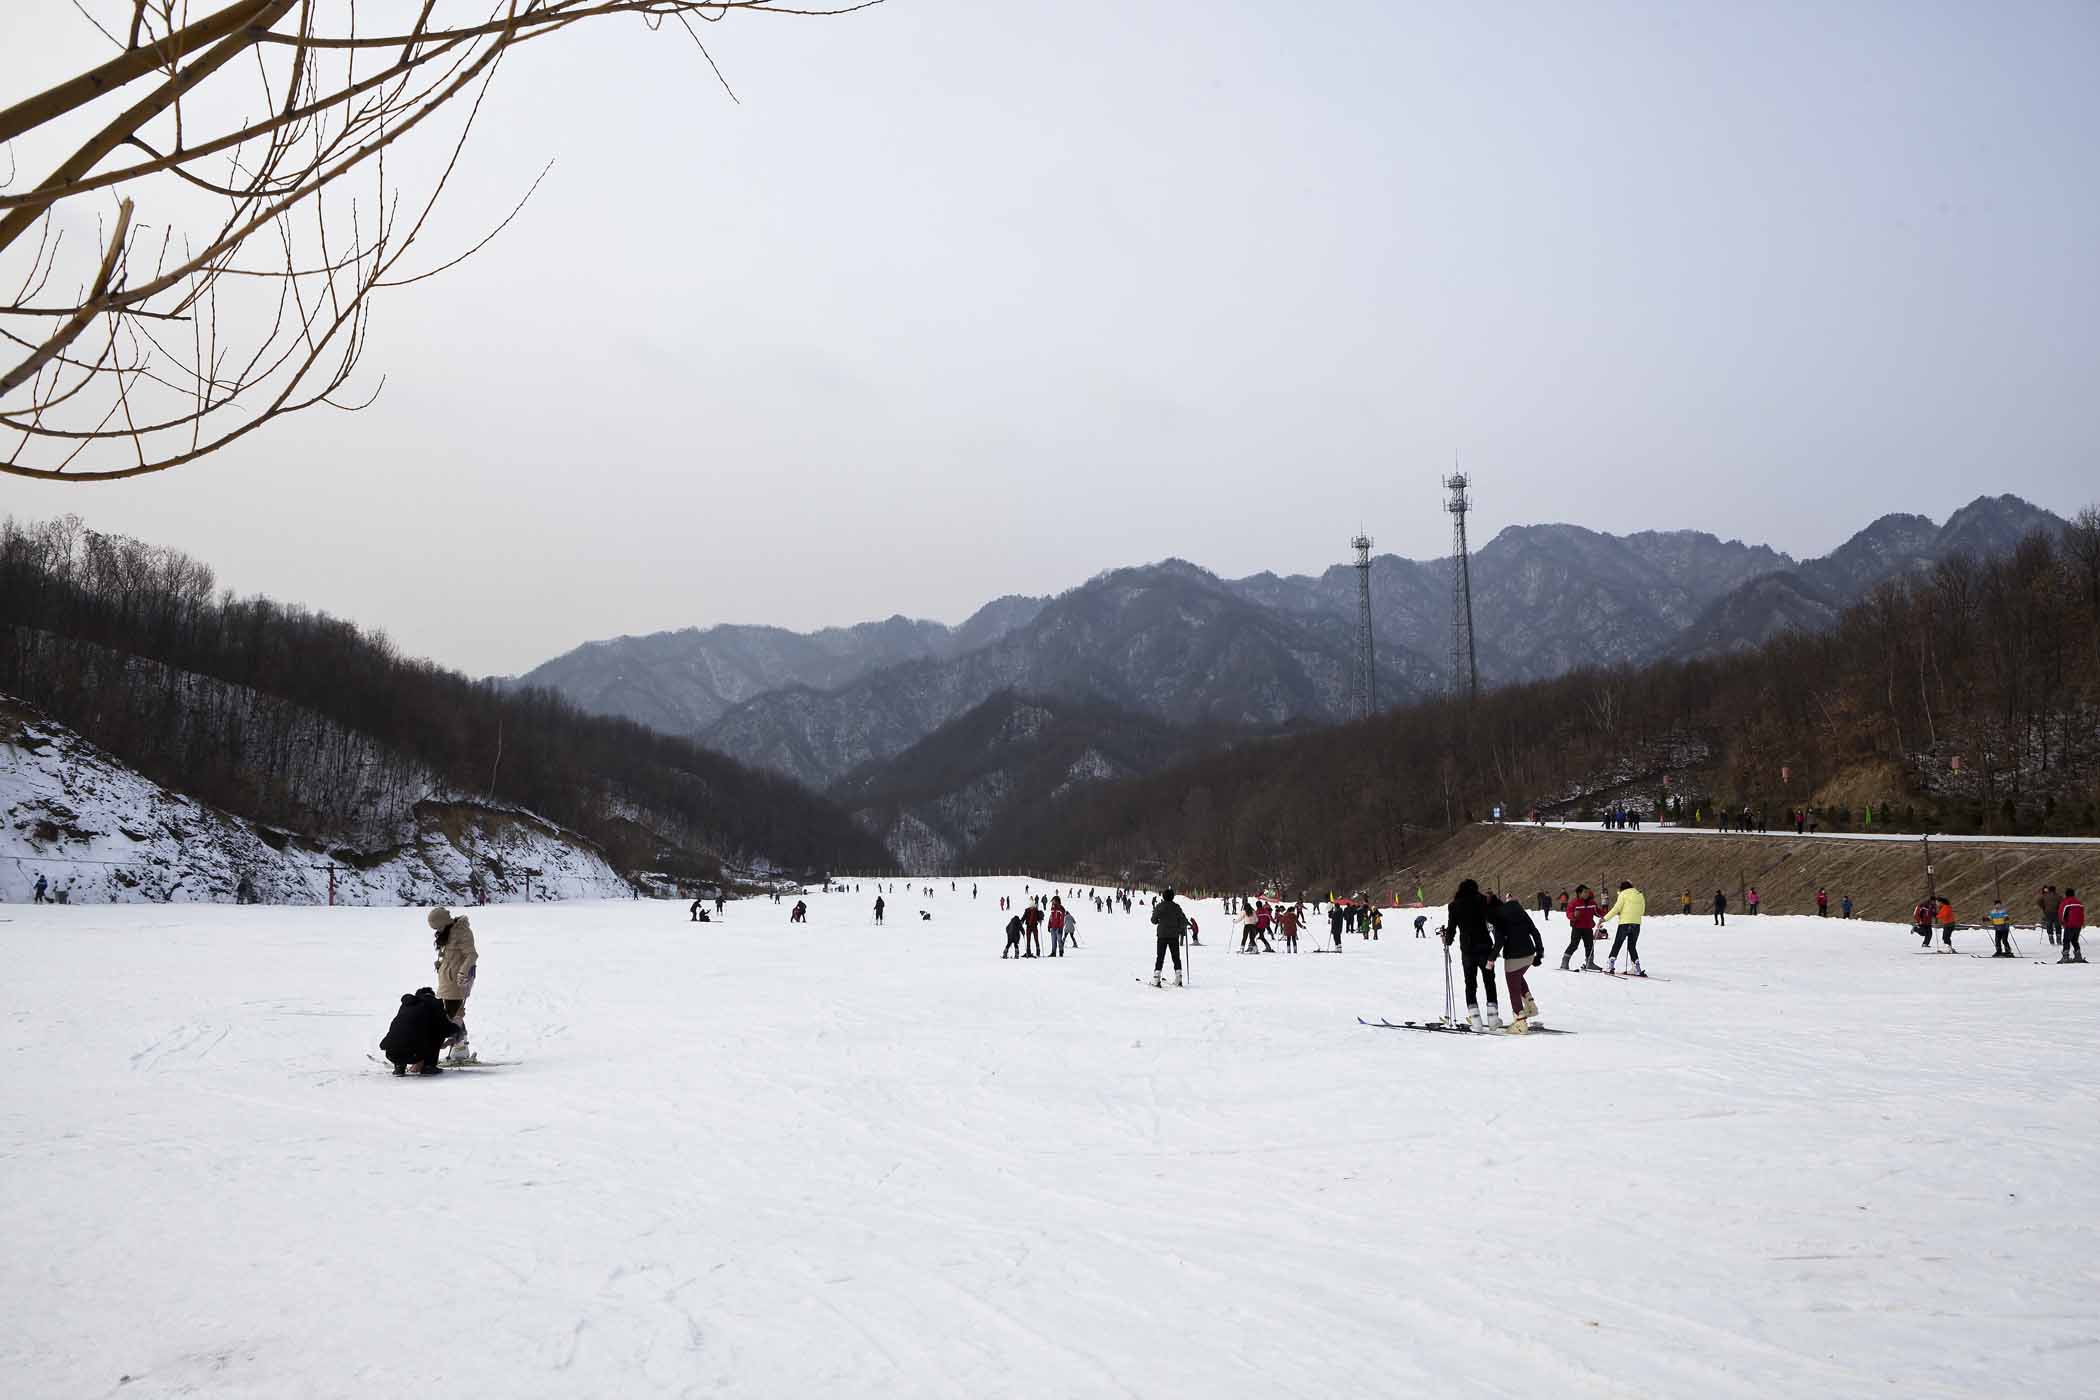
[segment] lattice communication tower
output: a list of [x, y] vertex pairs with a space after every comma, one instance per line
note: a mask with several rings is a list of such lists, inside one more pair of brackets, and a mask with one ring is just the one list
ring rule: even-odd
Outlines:
[[1471, 507], [1469, 475], [1455, 471], [1444, 479], [1443, 484], [1449, 493], [1446, 508], [1453, 520], [1454, 597], [1453, 601], [1452, 690], [1470, 700], [1477, 698], [1478, 682], [1471, 601], [1466, 516]]
[[1359, 626], [1353, 675], [1353, 702], [1358, 718], [1367, 718], [1377, 712], [1375, 660], [1372, 624], [1370, 554], [1374, 541], [1368, 535], [1360, 533], [1350, 541], [1355, 553], [1355, 563], [1359, 584]]

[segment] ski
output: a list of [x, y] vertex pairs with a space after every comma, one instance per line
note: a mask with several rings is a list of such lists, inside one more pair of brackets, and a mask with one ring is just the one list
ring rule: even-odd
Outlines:
[[[507, 1067], [520, 1063], [515, 1061], [491, 1060], [477, 1057], [471, 1060], [455, 1063], [442, 1060], [438, 1062], [439, 1068], [446, 1071], [485, 1068]], [[393, 1067], [391, 1062], [382, 1057], [368, 1054], [367, 1058], [391, 1073]]]
[[1507, 1027], [1495, 1028], [1483, 1027], [1477, 1031], [1465, 1023], [1448, 1024], [1440, 1022], [1405, 1021], [1396, 1023], [1382, 1018], [1374, 1022], [1359, 1016], [1359, 1025], [1380, 1029], [1404, 1029], [1440, 1033], [1466, 1035], [1560, 1035], [1574, 1032], [1534, 1024], [1524, 1031], [1512, 1031]]

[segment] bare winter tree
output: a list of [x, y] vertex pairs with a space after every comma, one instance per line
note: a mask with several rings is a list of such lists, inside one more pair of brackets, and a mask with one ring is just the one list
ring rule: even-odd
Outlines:
[[[706, 57], [698, 26], [738, 12], [799, 15], [840, 14], [877, 1], [849, 0], [827, 7], [757, 0], [235, 0], [196, 18], [190, 0], [106, 0], [103, 19], [80, 7], [116, 50], [113, 57], [0, 111], [0, 473], [59, 481], [106, 481], [157, 472], [197, 460], [281, 416], [320, 405], [356, 410], [378, 389], [352, 389], [375, 293], [441, 272], [486, 244], [518, 211], [492, 222], [479, 242], [429, 266], [407, 261], [459, 159], [501, 58], [514, 47], [584, 22], [623, 17], [682, 28]], [[387, 152], [404, 139], [423, 146], [416, 167], [435, 172], [407, 192]], [[49, 172], [27, 186], [31, 167]]]

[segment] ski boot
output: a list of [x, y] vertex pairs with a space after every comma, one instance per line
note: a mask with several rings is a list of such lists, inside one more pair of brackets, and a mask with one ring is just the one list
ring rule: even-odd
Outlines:
[[1487, 1028], [1491, 1030], [1503, 1030], [1503, 1023], [1500, 1018], [1498, 1007], [1491, 1002], [1486, 1011], [1485, 1016]]
[[1527, 993], [1523, 1001], [1522, 1008], [1522, 1016], [1527, 1019], [1534, 1018], [1538, 1015], [1538, 1009], [1534, 998]]
[[1611, 958], [1608, 962], [1604, 970], [1607, 975], [1616, 975], [1616, 960]]
[[1524, 1014], [1515, 1014], [1507, 1027], [1505, 1033], [1513, 1035], [1521, 1035], [1527, 1033], [1530, 1028], [1530, 1022], [1528, 1016]]
[[1474, 1032], [1479, 1032], [1483, 1030], [1483, 1022], [1478, 1008], [1470, 1005], [1467, 1009], [1467, 1023], [1470, 1030]]
[[450, 1065], [459, 1065], [476, 1063], [476, 1057], [466, 1037], [462, 1036], [451, 1045], [444, 1058], [444, 1063]]
[[1603, 970], [1593, 959], [1586, 962], [1583, 966], [1582, 970], [1594, 972], [1602, 971]]
[[1164, 985], [1162, 974], [1156, 972], [1152, 980], [1152, 984], [1156, 987], [1163, 987]]
[[395, 1077], [406, 1077], [407, 1069], [405, 1063], [395, 1063], [392, 1068], [392, 1075]]
[[1173, 984], [1177, 987], [1184, 986], [1184, 981], [1183, 974], [1178, 970], [1174, 976]]
[[1571, 955], [1564, 957], [1560, 965], [1560, 970], [1572, 970], [1570, 966]]
[[1632, 964], [1632, 970], [1630, 975], [1644, 979], [1647, 975], [1636, 959]]

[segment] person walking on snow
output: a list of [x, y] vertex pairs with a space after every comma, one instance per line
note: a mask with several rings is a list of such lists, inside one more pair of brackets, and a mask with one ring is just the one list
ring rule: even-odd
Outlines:
[[1827, 917], [1829, 910], [1829, 898], [1825, 889], [1819, 887], [1815, 896], [1816, 911], [1818, 917]]
[[1717, 926], [1725, 927], [1728, 902], [1724, 892], [1718, 888], [1714, 894], [1712, 905], [1713, 922]]
[[2048, 943], [2053, 946], [2058, 944], [2060, 935], [2060, 913], [2062, 898], [2052, 883], [2043, 887], [2038, 902], [2044, 930]]
[[1156, 952], [1153, 985], [1162, 986], [1162, 972], [1166, 959], [1171, 955], [1174, 965], [1174, 985], [1184, 986], [1180, 943], [1188, 925], [1187, 915], [1176, 901], [1174, 889], [1168, 885], [1152, 908], [1150, 918], [1156, 932]]
[[1483, 1028], [1476, 986], [1485, 983], [1487, 1026], [1500, 1030], [1501, 1024], [1494, 975], [1494, 963], [1497, 947], [1489, 917], [1488, 903], [1473, 878], [1462, 880], [1447, 907], [1447, 924], [1442, 936], [1447, 948], [1456, 942], [1461, 956], [1469, 1027], [1477, 1031]]
[[1938, 901], [1936, 917], [1942, 938], [1943, 951], [1953, 952], [1952, 936], [1957, 926], [1955, 912], [1949, 900], [1942, 896]]
[[1511, 1031], [1520, 1033], [1527, 1030], [1537, 1014], [1537, 1006], [1528, 988], [1526, 971], [1543, 957], [1545, 949], [1540, 932], [1518, 899], [1497, 900], [1490, 896], [1489, 907], [1509, 991], [1512, 1009]]
[[1342, 910], [1340, 904], [1331, 904], [1328, 913], [1328, 917], [1333, 951], [1340, 952], [1343, 946], [1343, 931], [1344, 923]]
[[1840, 898], [1841, 918], [1850, 920], [1853, 913], [1853, 902], [1849, 894], [1845, 894]]
[[472, 1061], [473, 1054], [467, 1035], [465, 1011], [478, 971], [478, 951], [470, 924], [464, 916], [455, 917], [442, 905], [430, 910], [427, 919], [438, 955], [435, 965], [437, 976], [435, 994], [456, 1029], [451, 1039], [450, 1062], [457, 1063]]
[[2081, 937], [2085, 921], [2085, 909], [2074, 888], [2066, 886], [2058, 911], [2062, 952], [2058, 962], [2086, 963], [2082, 952]]
[[1756, 888], [1752, 887], [1746, 891], [1745, 896], [1746, 911], [1749, 916], [1756, 916], [1759, 911], [1759, 896]]
[[38, 904], [45, 904], [48, 887], [48, 881], [43, 874], [39, 873], [34, 884], [33, 903]]
[[873, 906], [874, 922], [878, 925], [883, 924], [886, 905], [883, 896], [879, 894]]
[[1646, 977], [1638, 956], [1638, 939], [1646, 908], [1644, 895], [1628, 881], [1622, 881], [1615, 902], [1605, 916], [1605, 920], [1618, 919], [1618, 928], [1607, 962], [1606, 972], [1615, 974], [1618, 955], [1623, 945], [1628, 956], [1633, 976]]
[[1566, 911], [1571, 927], [1571, 935], [1560, 966], [1564, 970], [1570, 970], [1571, 957], [1578, 946], [1584, 951], [1585, 961], [1583, 970], [1600, 970], [1594, 958], [1594, 940], [1597, 920], [1605, 911], [1585, 883], [1577, 887], [1574, 898], [1567, 906]]

